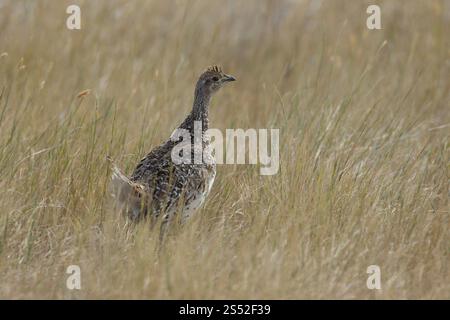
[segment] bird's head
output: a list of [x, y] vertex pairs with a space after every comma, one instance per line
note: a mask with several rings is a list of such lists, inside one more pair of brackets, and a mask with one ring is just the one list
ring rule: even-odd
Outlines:
[[225, 84], [232, 81], [237, 80], [232, 76], [228, 75], [222, 72], [221, 68], [217, 66], [211, 66], [205, 71], [203, 73], [200, 77], [195, 88], [207, 94], [211, 94], [217, 91]]

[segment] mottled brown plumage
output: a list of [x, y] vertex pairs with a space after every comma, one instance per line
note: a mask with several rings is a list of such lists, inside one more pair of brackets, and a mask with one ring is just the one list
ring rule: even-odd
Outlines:
[[[154, 221], [162, 215], [163, 217], [161, 234], [164, 234], [168, 225], [178, 213], [181, 214], [181, 221], [188, 219], [202, 204], [210, 190], [214, 180], [216, 171], [215, 161], [209, 149], [209, 138], [206, 133], [209, 126], [208, 117], [208, 108], [212, 95], [226, 83], [236, 79], [223, 73], [218, 66], [209, 67], [200, 77], [195, 88], [193, 109], [177, 129], [185, 129], [189, 133], [191, 140], [191, 160], [200, 155], [204, 160], [200, 163], [175, 163], [172, 158], [172, 150], [182, 139], [175, 140], [170, 138], [162, 144], [155, 148], [140, 161], [129, 179], [113, 164], [113, 193], [119, 202], [124, 205], [124, 210], [129, 218], [136, 221], [149, 216]], [[202, 125], [201, 138], [202, 142], [194, 145], [194, 124], [197, 120]]]

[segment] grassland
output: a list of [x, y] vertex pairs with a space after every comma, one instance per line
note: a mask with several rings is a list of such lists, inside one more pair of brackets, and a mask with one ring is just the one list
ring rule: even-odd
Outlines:
[[[366, 29], [366, 1], [44, 1], [0, 0], [0, 298], [148, 298], [262, 298], [273, 299], [326, 298], [397, 299], [412, 298], [450, 298], [450, 218], [449, 214], [450, 138], [450, 37], [450, 1], [377, 1], [382, 11], [382, 30]], [[158, 257], [156, 250], [158, 237], [144, 223], [131, 232], [112, 208], [108, 188], [110, 170], [104, 156], [111, 155], [128, 174], [146, 152], [166, 139], [191, 108], [194, 83], [200, 72], [210, 64], [218, 64], [239, 80], [217, 94], [209, 111], [212, 128], [280, 128], [281, 163], [278, 175], [260, 177], [258, 165], [221, 165], [209, 198], [200, 213], [170, 237], [165, 249]], [[66, 29], [66, 6], [76, 3], [81, 6], [82, 30], [73, 31]], [[71, 291], [66, 288], [67, 266], [80, 265], [82, 289]], [[369, 290], [366, 286], [368, 265], [380, 265], [382, 290]], [[78, 97], [79, 92], [89, 89], [89, 94]]]

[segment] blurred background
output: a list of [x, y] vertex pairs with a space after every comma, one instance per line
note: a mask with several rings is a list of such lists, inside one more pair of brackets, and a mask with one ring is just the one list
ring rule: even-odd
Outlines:
[[[449, 174], [450, 2], [445, 0], [381, 1], [316, 0], [254, 1], [142, 1], [98, 0], [94, 1], [0, 0], [0, 297], [5, 298], [343, 298], [450, 298], [448, 178]], [[129, 233], [110, 207], [108, 190], [109, 170], [104, 156], [111, 155], [129, 174], [141, 156], [166, 139], [191, 109], [195, 83], [202, 70], [215, 63], [239, 80], [215, 96], [209, 113], [212, 128], [280, 128], [281, 172], [273, 177], [260, 177], [258, 166], [220, 165], [212, 193], [198, 216], [172, 238], [163, 259], [155, 254], [156, 236], [144, 225]], [[66, 269], [71, 263], [81, 266], [83, 290], [71, 291], [65, 287]], [[373, 264], [381, 266], [383, 290], [368, 290], [366, 268]], [[66, 29], [66, 8], [74, 3], [81, 8], [81, 30]], [[366, 8], [372, 3], [381, 6], [381, 30], [368, 30]]]

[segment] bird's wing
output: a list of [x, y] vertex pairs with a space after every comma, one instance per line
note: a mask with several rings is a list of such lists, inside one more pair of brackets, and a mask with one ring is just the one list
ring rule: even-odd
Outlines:
[[141, 159], [130, 178], [133, 181], [140, 181], [149, 182], [155, 178], [155, 175], [158, 175], [158, 171], [159, 171], [166, 166], [171, 162], [171, 153], [174, 143], [170, 140], [169, 140], [159, 146], [154, 148], [151, 152]]

